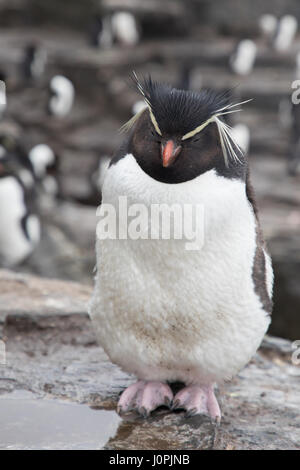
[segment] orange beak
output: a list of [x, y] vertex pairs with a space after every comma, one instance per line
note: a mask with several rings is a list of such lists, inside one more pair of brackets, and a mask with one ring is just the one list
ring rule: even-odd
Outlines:
[[174, 141], [170, 139], [166, 143], [161, 145], [161, 146], [162, 159], [163, 167], [168, 167], [174, 162], [176, 158], [179, 154], [182, 148], [180, 145], [176, 145]]

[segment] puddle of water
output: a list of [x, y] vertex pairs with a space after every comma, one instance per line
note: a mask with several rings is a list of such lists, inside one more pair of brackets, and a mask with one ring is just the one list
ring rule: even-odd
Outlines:
[[108, 440], [116, 434], [119, 425], [122, 420], [114, 411], [98, 410], [93, 410], [86, 405], [52, 400], [34, 399], [32, 393], [16, 391], [10, 394], [0, 396], [0, 449], [31, 450], [51, 449], [55, 450], [66, 449], [102, 449]]

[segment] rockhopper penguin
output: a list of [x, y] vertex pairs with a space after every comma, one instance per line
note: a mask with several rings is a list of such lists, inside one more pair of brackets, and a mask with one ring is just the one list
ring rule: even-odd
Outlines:
[[[227, 94], [210, 91], [193, 92], [180, 90], [147, 79], [141, 84], [135, 76], [138, 89], [148, 105], [127, 124], [128, 136], [112, 160], [106, 173], [102, 191], [103, 203], [111, 204], [117, 208], [119, 196], [127, 196], [128, 204], [140, 203], [148, 207], [155, 204], [201, 204], [204, 208], [204, 243], [201, 249], [190, 251], [185, 248], [185, 240], [174, 239], [107, 239], [97, 236], [97, 272], [94, 291], [89, 310], [100, 343], [112, 361], [139, 379], [126, 389], [121, 396], [118, 405], [119, 413], [134, 410], [145, 416], [160, 405], [185, 409], [188, 415], [205, 413], [220, 422], [221, 414], [214, 392], [214, 387], [238, 373], [254, 355], [270, 323], [273, 275], [270, 257], [266, 251], [259, 224], [246, 158], [231, 137], [230, 129], [224, 120], [227, 114], [238, 110], [238, 104], [229, 104]], [[169, 384], [177, 380], [186, 385], [174, 397]]]

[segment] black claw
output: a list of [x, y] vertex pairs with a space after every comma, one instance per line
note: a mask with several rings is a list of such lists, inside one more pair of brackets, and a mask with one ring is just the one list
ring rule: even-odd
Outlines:
[[164, 398], [164, 405], [170, 408], [171, 408], [172, 404], [172, 400], [167, 396]]
[[190, 417], [191, 417], [197, 414], [197, 408], [193, 408], [188, 410], [187, 411], [185, 415], [187, 418]]
[[171, 409], [174, 410], [178, 408], [179, 408], [180, 402], [178, 399], [174, 402], [173, 403]]

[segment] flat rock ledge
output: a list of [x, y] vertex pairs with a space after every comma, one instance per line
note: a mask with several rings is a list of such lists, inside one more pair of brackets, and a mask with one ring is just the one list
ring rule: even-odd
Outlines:
[[[36, 399], [84, 403], [95, 409], [115, 410], [119, 393], [134, 380], [110, 362], [101, 348], [97, 345], [87, 312], [87, 306], [91, 293], [90, 287], [71, 282], [52, 280], [0, 270], [0, 335], [6, 346], [6, 364], [0, 365], [0, 397], [16, 391], [24, 391]], [[232, 381], [219, 389], [219, 397], [223, 414], [222, 424], [218, 428], [205, 417], [186, 418], [182, 412], [175, 413], [162, 408], [156, 411], [147, 421], [131, 415], [122, 419], [114, 436], [109, 439], [103, 448], [120, 450], [127, 449], [181, 450], [196, 449], [300, 449], [300, 366], [292, 363], [293, 346], [289, 341], [267, 336], [258, 353], [248, 366]]]

